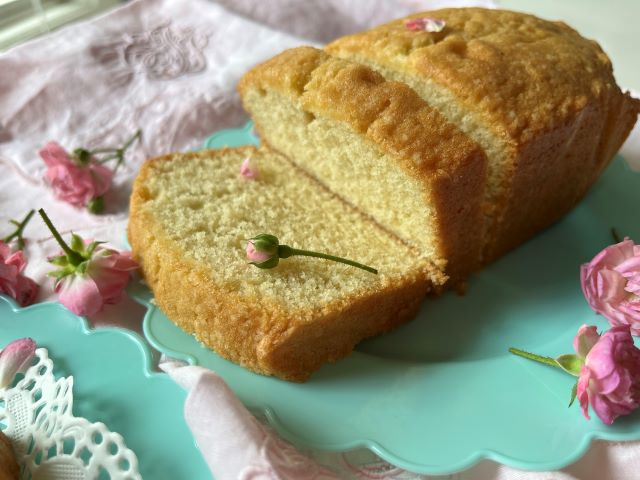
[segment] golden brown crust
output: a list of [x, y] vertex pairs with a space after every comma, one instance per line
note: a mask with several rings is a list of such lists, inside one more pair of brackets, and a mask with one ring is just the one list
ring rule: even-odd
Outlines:
[[[622, 94], [613, 77], [611, 62], [596, 42], [584, 38], [562, 22], [550, 22], [523, 13], [475, 8], [461, 8], [418, 13], [338, 40], [328, 46], [327, 51], [338, 56], [353, 58], [439, 85], [453, 97], [460, 108], [472, 114], [482, 126], [491, 133], [509, 160], [500, 167], [512, 180], [496, 198], [497, 210], [489, 209], [496, 218], [488, 237], [484, 261], [488, 262], [521, 243], [562, 216], [580, 199], [610, 161], [635, 123], [640, 103]], [[406, 19], [427, 16], [445, 20], [446, 26], [442, 32], [414, 32], [405, 27]]]
[[379, 74], [365, 66], [332, 57], [312, 47], [301, 47], [288, 50], [249, 71], [241, 80], [238, 88], [243, 98], [249, 89], [265, 90], [273, 89], [288, 96], [295, 103], [300, 102], [305, 110], [315, 115], [321, 115], [347, 124], [383, 152], [393, 155], [398, 161], [398, 166], [425, 185], [425, 200], [447, 208], [437, 210], [441, 256], [447, 260], [446, 273], [455, 284], [478, 268], [482, 243], [482, 216], [480, 205], [484, 187], [483, 179], [486, 166], [486, 158], [480, 148], [456, 127], [450, 123], [436, 110], [430, 107], [411, 89], [402, 83], [387, 81]]
[[[349, 354], [357, 342], [368, 336], [383, 332], [398, 324], [413, 318], [429, 287], [424, 273], [418, 270], [413, 275], [408, 273], [402, 282], [381, 288], [375, 293], [335, 302], [318, 311], [287, 311], [282, 305], [259, 298], [250, 298], [232, 291], [216, 280], [211, 272], [193, 260], [187, 259], [177, 243], [169, 239], [151, 212], [144, 206], [148, 198], [145, 185], [157, 162], [172, 161], [169, 155], [146, 161], [135, 181], [131, 198], [128, 234], [134, 257], [140, 264], [144, 278], [154, 293], [156, 303], [176, 324], [222, 356], [256, 372], [298, 382], [305, 381], [312, 372], [328, 361], [334, 361]], [[180, 155], [197, 156], [197, 153]]]
[[19, 466], [16, 460], [10, 440], [0, 430], [0, 480], [18, 480], [20, 471]]

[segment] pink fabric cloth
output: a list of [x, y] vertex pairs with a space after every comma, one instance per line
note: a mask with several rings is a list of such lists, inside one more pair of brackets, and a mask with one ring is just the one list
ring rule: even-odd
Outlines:
[[[22, 218], [28, 209], [43, 206], [63, 235], [73, 231], [84, 237], [105, 240], [119, 250], [126, 247], [127, 204], [133, 178], [145, 157], [198, 147], [211, 132], [247, 121], [234, 88], [239, 78], [251, 66], [285, 49], [302, 44], [319, 44], [341, 35], [414, 11], [450, 5], [491, 4], [491, 0], [331, 0], [319, 1], [289, 0], [182, 0], [138, 0], [127, 4], [102, 17], [65, 28], [0, 55], [0, 237], [9, 226], [9, 218]], [[212, 373], [187, 367], [171, 374], [190, 391], [186, 415], [214, 472], [230, 460], [237, 470], [221, 471], [220, 479], [261, 474], [246, 470], [248, 458], [271, 462], [272, 466], [283, 460], [277, 455], [288, 448], [245, 411], [230, 390]], [[116, 173], [111, 191], [105, 195], [106, 213], [97, 217], [58, 200], [44, 180], [46, 166], [37, 153], [51, 139], [68, 149], [118, 146], [140, 127], [144, 137], [127, 152], [127, 164]], [[640, 467], [640, 445], [596, 442], [584, 459], [561, 472], [547, 473], [522, 472], [486, 461], [465, 472], [445, 478], [461, 480], [515, 480], [609, 478], [622, 480], [636, 478]], [[413, 479], [420, 477], [387, 464], [366, 449], [342, 454], [305, 452], [340, 478], [380, 478]], [[39, 300], [52, 299], [53, 281], [44, 275], [51, 267], [44, 261], [59, 249], [38, 217], [26, 228], [28, 266], [25, 273], [42, 284]], [[92, 319], [97, 325], [113, 324], [139, 331], [144, 309], [126, 297], [119, 305], [110, 305]], [[640, 134], [636, 133], [623, 152], [640, 170]], [[306, 466], [299, 453], [289, 451], [292, 457]]]

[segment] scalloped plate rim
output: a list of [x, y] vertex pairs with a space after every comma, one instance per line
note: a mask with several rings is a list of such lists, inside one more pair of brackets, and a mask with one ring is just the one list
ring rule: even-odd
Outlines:
[[[250, 409], [257, 410], [263, 413], [270, 425], [286, 439], [300, 445], [328, 451], [343, 452], [359, 448], [369, 449], [386, 461], [398, 467], [417, 473], [435, 475], [452, 474], [469, 468], [484, 460], [491, 460], [512, 467], [532, 471], [558, 470], [575, 462], [585, 454], [594, 440], [619, 441], [640, 440], [640, 432], [619, 432], [593, 431], [585, 432], [570, 454], [565, 454], [560, 458], [547, 461], [532, 461], [516, 455], [505, 454], [493, 449], [477, 449], [468, 455], [463, 457], [459, 461], [436, 465], [423, 462], [417, 463], [406, 459], [401, 455], [385, 447], [380, 441], [367, 437], [346, 441], [333, 442], [311, 441], [292, 432], [283, 425], [273, 407], [260, 401], [255, 401], [255, 405]], [[154, 337], [150, 324], [157, 307], [148, 300], [134, 296], [134, 298], [147, 307], [143, 323], [143, 329], [148, 341], [157, 349], [166, 354], [178, 354], [182, 358], [187, 358], [190, 363], [199, 364], [196, 356], [175, 351]], [[219, 138], [231, 134], [236, 135], [240, 134], [247, 137], [245, 144], [256, 141], [251, 132], [253, 122], [249, 121], [239, 127], [219, 130], [207, 138], [204, 143], [204, 148], [216, 148], [215, 143]], [[636, 174], [640, 173], [632, 170], [625, 160], [623, 164], [625, 169]], [[354, 355], [368, 356], [367, 352], [354, 352]]]

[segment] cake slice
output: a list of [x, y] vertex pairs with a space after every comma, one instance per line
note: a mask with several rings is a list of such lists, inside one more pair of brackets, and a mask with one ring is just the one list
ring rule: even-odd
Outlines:
[[[303, 381], [322, 364], [346, 356], [362, 338], [386, 331], [414, 317], [422, 300], [429, 290], [445, 281], [439, 270], [365, 216], [322, 187], [279, 154], [269, 149], [242, 148], [175, 154], [146, 161], [135, 181], [132, 193], [128, 233], [133, 253], [158, 305], [172, 321], [222, 356], [256, 372], [294, 381]], [[346, 265], [314, 258], [292, 257], [281, 261], [276, 268], [264, 270], [249, 264], [245, 252], [246, 240], [260, 233], [276, 234], [282, 244], [341, 256], [378, 268], [378, 276]], [[249, 156], [260, 171], [257, 181], [239, 176], [241, 163]]]
[[[330, 54], [371, 67], [389, 79], [407, 84], [424, 100], [481, 145], [488, 158], [487, 178], [483, 207], [487, 228], [483, 262], [487, 263], [526, 240], [562, 216], [578, 202], [614, 156], [635, 123], [640, 106], [640, 102], [621, 92], [615, 81], [610, 60], [595, 41], [586, 39], [562, 22], [549, 22], [524, 13], [478, 8], [459, 8], [419, 13], [335, 41], [325, 48]], [[429, 32], [421, 27], [435, 20], [444, 21], [444, 30]]]
[[484, 228], [481, 207], [485, 177], [486, 158], [480, 148], [456, 127], [423, 101], [405, 84], [387, 81], [379, 74], [364, 66], [332, 57], [315, 48], [301, 47], [286, 51], [249, 71], [241, 80], [239, 87], [245, 109], [251, 114], [262, 141], [281, 152], [328, 188], [371, 217], [383, 227], [403, 240], [436, 266], [456, 284], [478, 267]]

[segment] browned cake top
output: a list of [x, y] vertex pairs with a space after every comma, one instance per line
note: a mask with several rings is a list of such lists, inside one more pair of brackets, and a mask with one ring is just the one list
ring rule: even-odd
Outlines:
[[240, 82], [240, 90], [251, 88], [269, 88], [283, 93], [302, 103], [303, 107], [313, 114], [323, 115], [348, 124], [356, 131], [375, 143], [386, 153], [398, 154], [407, 168], [417, 170], [421, 175], [445, 172], [482, 154], [478, 146], [437, 111], [429, 106], [411, 89], [402, 83], [387, 81], [379, 74], [365, 66], [339, 59], [311, 47], [301, 47], [285, 51], [250, 71]]
[[[611, 62], [596, 42], [584, 38], [562, 22], [550, 22], [523, 13], [475, 8], [445, 9], [420, 13], [379, 26], [368, 31], [341, 38], [326, 48], [330, 53], [347, 55], [402, 72], [430, 79], [448, 88], [465, 108], [479, 113], [497, 134], [524, 142], [538, 133], [561, 125], [592, 100], [607, 102], [610, 94], [621, 95], [613, 76]], [[406, 19], [431, 17], [444, 20], [447, 24], [441, 32], [413, 31], [405, 26]]]

